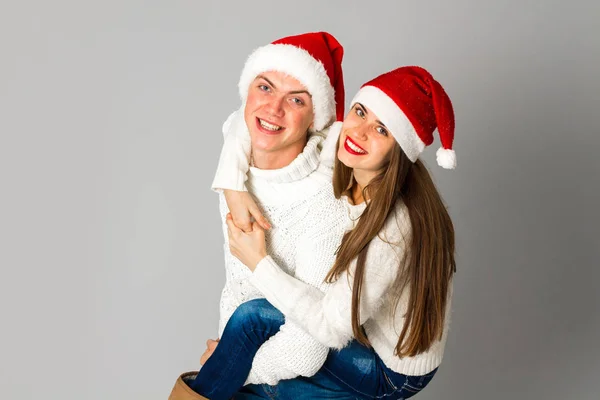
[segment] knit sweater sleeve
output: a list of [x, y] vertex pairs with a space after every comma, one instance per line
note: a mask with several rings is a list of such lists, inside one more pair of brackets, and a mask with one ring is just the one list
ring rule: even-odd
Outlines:
[[237, 304], [229, 288], [226, 284], [222, 291], [220, 301], [219, 323], [218, 330], [218, 337], [220, 338], [225, 328], [227, 322], [237, 307]]
[[244, 118], [244, 109], [240, 108], [229, 116], [223, 125], [222, 129], [224, 136], [224, 144], [222, 148], [216, 173], [211, 188], [215, 191], [219, 191], [225, 189], [229, 189], [239, 191], [246, 191], [245, 183], [250, 161], [250, 136]]
[[338, 147], [337, 146], [338, 139], [341, 133], [342, 123], [338, 121], [333, 123], [330, 127], [325, 129], [322, 134], [325, 138], [320, 155], [320, 168], [323, 168], [331, 170], [333, 169]]
[[[260, 261], [250, 279], [254, 285], [264, 294], [266, 298], [288, 318], [298, 324], [325, 346], [341, 349], [353, 339], [351, 316], [353, 276], [356, 268], [356, 259], [352, 262], [347, 272], [341, 274], [325, 293], [285, 273], [269, 255]], [[404, 250], [403, 240], [398, 240], [401, 235], [408, 234], [407, 220], [403, 220], [394, 234], [395, 241], [375, 237], [369, 246], [365, 266], [365, 271], [360, 304], [360, 321], [361, 325], [378, 311], [383, 303], [386, 295], [397, 275]]]
[[245, 384], [263, 384], [276, 385], [280, 380], [291, 379], [300, 376], [310, 377], [317, 373], [325, 361], [328, 353], [328, 348], [324, 346], [293, 321], [287, 320], [281, 327], [279, 332], [273, 336], [260, 347], [254, 358], [251, 370]]
[[[321, 367], [326, 359], [329, 349], [321, 343], [296, 322], [286, 317], [285, 323], [281, 326], [280, 331], [260, 347], [254, 359], [251, 372], [246, 383], [267, 383], [274, 386], [280, 380], [295, 378], [299, 376], [309, 377], [314, 375]], [[318, 229], [313, 225], [313, 229], [306, 231], [295, 242], [296, 250], [294, 276], [316, 290], [322, 292], [328, 290], [329, 286], [324, 279], [334, 259], [334, 251], [338, 244], [337, 239], [331, 240], [339, 228], [328, 224], [329, 230]]]

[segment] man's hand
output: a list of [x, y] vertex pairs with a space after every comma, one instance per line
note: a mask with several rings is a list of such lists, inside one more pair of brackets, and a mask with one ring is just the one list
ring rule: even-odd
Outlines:
[[263, 229], [267, 230], [271, 228], [271, 226], [267, 219], [263, 216], [251, 194], [243, 191], [225, 190], [223, 192], [229, 209], [232, 216], [233, 223], [240, 229], [245, 232], [249, 232], [252, 231], [252, 217]]
[[219, 340], [219, 339], [216, 340], [208, 339], [206, 343], [207, 347], [206, 351], [204, 353], [201, 357], [200, 360], [200, 364], [203, 365], [205, 364], [207, 360], [211, 357], [218, 344]]

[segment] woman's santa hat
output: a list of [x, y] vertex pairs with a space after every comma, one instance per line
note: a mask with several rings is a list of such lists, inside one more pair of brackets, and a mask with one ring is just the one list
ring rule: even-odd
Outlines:
[[455, 124], [453, 108], [450, 99], [441, 85], [425, 69], [415, 66], [399, 68], [384, 74], [364, 84], [354, 98], [351, 104], [360, 103], [373, 111], [388, 128], [410, 160], [415, 162], [426, 146], [430, 145], [433, 141], [433, 132], [437, 127], [442, 147], [436, 152], [438, 164], [447, 169], [454, 169], [456, 165], [456, 157], [453, 146]]
[[276, 71], [285, 73], [295, 78], [304, 85], [312, 97], [314, 116], [314, 130], [320, 131], [328, 126], [333, 122], [343, 120], [344, 114], [344, 85], [341, 65], [343, 56], [343, 47], [332, 35], [326, 32], [316, 32], [287, 37], [277, 40], [270, 44], [257, 49], [251, 54], [246, 62], [238, 84], [241, 100], [245, 102], [250, 84], [259, 74], [269, 71]]

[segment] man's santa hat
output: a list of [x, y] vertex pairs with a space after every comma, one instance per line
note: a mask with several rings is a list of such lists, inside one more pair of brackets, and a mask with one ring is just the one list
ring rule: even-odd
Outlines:
[[320, 131], [335, 121], [341, 121], [344, 117], [344, 85], [341, 65], [343, 56], [343, 47], [332, 35], [326, 32], [316, 32], [287, 37], [277, 40], [270, 44], [256, 49], [248, 58], [243, 69], [238, 86], [242, 102], [246, 100], [249, 87], [254, 79], [263, 72], [274, 71], [282, 72], [295, 78], [304, 85], [312, 97], [314, 116], [314, 131]]

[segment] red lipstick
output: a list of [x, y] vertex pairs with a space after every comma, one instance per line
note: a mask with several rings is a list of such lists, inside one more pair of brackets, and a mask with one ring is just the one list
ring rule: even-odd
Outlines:
[[[359, 156], [368, 154], [367, 152], [349, 137], [346, 137], [346, 140], [344, 140], [344, 147], [347, 152], [353, 155], [355, 155]], [[348, 141], [352, 143], [355, 146], [364, 152], [365, 153], [358, 152], [354, 150], [348, 145]]]

